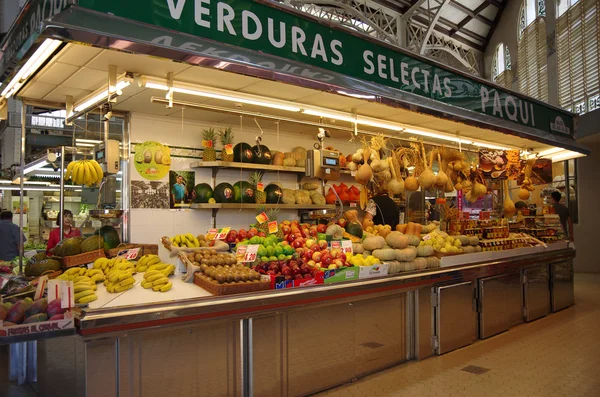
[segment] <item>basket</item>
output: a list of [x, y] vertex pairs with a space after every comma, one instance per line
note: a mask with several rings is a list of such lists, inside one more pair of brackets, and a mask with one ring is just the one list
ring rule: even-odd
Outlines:
[[106, 257], [111, 258], [118, 256], [119, 252], [126, 250], [140, 248], [140, 250], [138, 254], [138, 258], [143, 256], [152, 254], [157, 255], [158, 253], [158, 244], [137, 244], [133, 243], [129, 244], [122, 243], [114, 249], [105, 250]]
[[270, 288], [270, 281], [262, 281], [255, 283], [248, 283], [222, 284], [215, 284], [208, 281], [204, 275], [200, 273], [196, 273], [194, 276], [194, 284], [204, 289], [214, 295], [225, 295], [245, 293], [269, 290]]
[[104, 249], [97, 250], [91, 251], [77, 255], [61, 257], [57, 257], [53, 258], [60, 261], [65, 269], [82, 265], [94, 262], [96, 259], [105, 257]]

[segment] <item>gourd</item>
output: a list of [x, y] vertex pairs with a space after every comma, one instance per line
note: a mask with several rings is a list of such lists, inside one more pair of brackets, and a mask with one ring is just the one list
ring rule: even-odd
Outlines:
[[273, 157], [273, 165], [279, 166], [283, 166], [284, 164], [285, 154], [282, 152], [276, 152], [274, 156]]
[[404, 234], [406, 230], [407, 226], [407, 224], [398, 224], [396, 227], [396, 231], [397, 231]]
[[[407, 191], [417, 191], [419, 188], [419, 184], [418, 180], [414, 175], [414, 174], [416, 167], [414, 167], [412, 173], [405, 180], [404, 186]], [[408, 171], [408, 163], [407, 159], [403, 156], [403, 161], [404, 169]]]
[[358, 212], [355, 210], [349, 210], [344, 212], [344, 217], [350, 222], [358, 222]]
[[364, 247], [362, 243], [353, 243], [352, 245], [353, 253], [356, 254], [360, 254], [364, 253]]
[[396, 195], [401, 194], [405, 189], [405, 185], [403, 179], [397, 175], [395, 167], [391, 156], [388, 159], [389, 167], [390, 171], [391, 169], [392, 179], [387, 183], [387, 187], [390, 192]]
[[429, 189], [435, 185], [437, 178], [433, 171], [431, 167], [433, 160], [433, 150], [431, 153], [429, 166], [427, 162], [426, 154], [423, 143], [421, 141], [421, 145], [423, 154], [423, 162], [425, 169], [421, 173], [418, 178], [418, 184], [425, 190]]
[[476, 236], [471, 236], [473, 237], [469, 237], [469, 241], [468, 244], [472, 246], [478, 246], [479, 244], [479, 238]]
[[386, 261], [393, 260], [396, 258], [396, 251], [393, 249], [390, 248], [386, 249], [377, 249], [373, 250], [372, 255], [382, 261]]
[[428, 245], [417, 246], [417, 256], [420, 257], [428, 257], [433, 255], [434, 254], [434, 250], [432, 246]]
[[372, 253], [372, 251], [371, 250], [367, 250], [365, 249], [363, 253], [363, 256], [366, 257], [370, 256]]
[[420, 236], [423, 226], [420, 224], [409, 222], [406, 227], [405, 234], [409, 235]]
[[361, 224], [355, 221], [349, 221], [346, 225], [346, 232], [350, 234], [359, 238], [363, 238], [363, 230]]
[[482, 247], [480, 246], [476, 246], [475, 248], [475, 252], [482, 252]]
[[421, 240], [420, 239], [419, 237], [412, 235], [406, 235], [408, 239], [409, 243], [409, 245], [414, 246], [416, 246], [415, 247], [419, 245]]
[[322, 194], [315, 190], [312, 191], [311, 190], [309, 195], [311, 200], [313, 204], [321, 205], [325, 205], [326, 204], [326, 200], [324, 196]]
[[296, 202], [294, 191], [290, 189], [282, 189], [282, 200], [281, 200], [283, 204], [295, 204]]
[[383, 237], [379, 236], [375, 236], [371, 237], [368, 237], [363, 240], [363, 246], [365, 250], [372, 250], [370, 251], [381, 249], [386, 245], [386, 241]]
[[519, 199], [523, 200], [527, 200], [530, 198], [530, 194], [529, 190], [522, 188], [520, 188], [518, 194]]
[[401, 249], [408, 247], [409, 243], [409, 241], [408, 237], [397, 231], [393, 232], [391, 232], [385, 237], [385, 241], [389, 246], [394, 248]]
[[508, 189], [508, 180], [504, 180], [505, 199], [504, 202], [504, 209], [503, 213], [506, 218], [510, 218], [516, 214], [516, 208], [513, 202], [510, 197], [510, 195]]
[[363, 158], [364, 163], [358, 169], [355, 176], [355, 180], [362, 185], [366, 185], [371, 179], [373, 175], [373, 171], [368, 163], [369, 158], [370, 154], [370, 149], [364, 149]]
[[396, 261], [389, 261], [388, 263], [387, 261], [388, 267], [388, 273], [391, 274], [395, 274], [400, 272], [401, 271], [400, 266], [400, 262]]
[[396, 256], [395, 257], [398, 261], [405, 262], [409, 262], [414, 260], [417, 256], [417, 249], [413, 247], [407, 247], [409, 248], [401, 249], [396, 249], [395, 252]]
[[283, 166], [289, 167], [293, 167], [296, 166], [296, 160], [293, 153], [286, 153], [283, 162]]
[[465, 254], [473, 253], [475, 252], [475, 248], [472, 246], [466, 246], [462, 247], [462, 249]]
[[440, 259], [434, 256], [426, 258], [427, 268], [435, 268], [440, 267], [440, 263], [441, 263]]
[[302, 189], [312, 191], [310, 190], [315, 190], [319, 189], [320, 186], [318, 182], [314, 181], [309, 181], [304, 183], [303, 182]]
[[463, 235], [459, 235], [459, 236], [454, 237], [460, 241], [462, 246], [465, 246], [470, 244], [470, 238], [467, 236]]
[[341, 226], [334, 224], [327, 226], [326, 232], [325, 234], [332, 237], [335, 240], [341, 240], [343, 236], [344, 231]]
[[364, 220], [363, 218], [362, 226], [365, 230], [369, 227], [373, 227], [374, 225], [374, 223], [372, 219], [369, 219], [365, 218]]
[[427, 259], [423, 258], [417, 258], [414, 260], [415, 266], [415, 270], [425, 270], [427, 267], [427, 263], [428, 265]]
[[444, 171], [439, 150], [437, 156], [438, 160], [438, 164], [439, 170], [436, 179], [436, 186], [441, 190], [446, 190], [446, 186], [447, 184], [449, 179], [447, 175]]

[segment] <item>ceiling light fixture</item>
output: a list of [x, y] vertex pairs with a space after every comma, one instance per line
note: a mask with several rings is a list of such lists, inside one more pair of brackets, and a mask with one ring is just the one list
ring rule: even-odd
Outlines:
[[100, 89], [93, 93], [89, 95], [81, 101], [75, 104], [73, 108], [75, 113], [84, 113], [99, 104], [107, 100], [113, 94], [120, 95], [122, 94], [122, 90], [130, 85], [133, 79], [127, 77], [124, 73], [118, 80], [116, 86], [111, 86], [108, 90], [105, 88]]
[[[26, 191], [46, 191], [59, 192], [60, 190], [59, 188], [49, 187], [31, 186], [33, 187], [24, 186], [23, 190]], [[21, 190], [20, 187], [14, 186], [0, 186], [0, 190], [6, 190], [17, 191]]]
[[565, 161], [582, 157], [586, 156], [585, 155], [577, 152], [567, 150], [563, 150], [551, 156], [552, 162], [558, 162]]
[[50, 39], [46, 39], [38, 48], [4, 89], [0, 95], [0, 97], [7, 99], [14, 95], [26, 82], [28, 78], [34, 74], [39, 68], [54, 52], [58, 48], [62, 42], [58, 40]]
[[81, 139], [77, 138], [76, 141], [78, 143], [86, 143], [99, 144], [103, 142], [101, 140], [85, 139]]

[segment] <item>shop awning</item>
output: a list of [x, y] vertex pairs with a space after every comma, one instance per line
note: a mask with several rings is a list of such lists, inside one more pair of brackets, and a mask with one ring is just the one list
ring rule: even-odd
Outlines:
[[[237, 0], [233, 1], [204, 3], [205, 8], [195, 9], [195, 2], [182, 0], [170, 2], [94, 0], [67, 1], [56, 2], [56, 7], [48, 7], [45, 1], [31, 1], [4, 40], [0, 73], [5, 82], [9, 82], [17, 65], [35, 49], [37, 36], [51, 37], [65, 41], [163, 58], [263, 79], [273, 80], [331, 93], [341, 93], [369, 101], [503, 133], [585, 154], [590, 152], [575, 141], [575, 115], [528, 97], [501, 88], [489, 83], [336, 26], [332, 26], [270, 3]], [[278, 48], [284, 35], [286, 44]]]

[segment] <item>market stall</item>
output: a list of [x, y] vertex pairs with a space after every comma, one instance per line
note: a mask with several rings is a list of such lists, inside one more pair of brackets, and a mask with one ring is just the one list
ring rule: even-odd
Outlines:
[[[61, 144], [60, 184], [78, 187], [93, 223], [83, 235], [62, 240], [55, 249], [24, 261], [24, 275], [9, 276], [0, 328], [2, 345], [49, 338], [39, 343], [38, 385], [42, 394], [61, 385], [64, 395], [139, 395], [143, 394], [302, 395], [322, 390], [401, 362], [451, 351], [573, 304], [572, 260], [575, 255], [543, 190], [556, 184], [553, 164], [588, 153], [574, 139], [574, 115], [370, 39], [270, 3], [239, 1], [207, 5], [181, 6], [82, 0], [45, 9], [40, 2], [31, 2], [4, 41], [3, 71], [7, 79], [1, 98], [19, 97], [24, 105], [63, 109], [70, 142]], [[23, 193], [28, 168], [22, 159], [20, 189]], [[110, 130], [116, 116], [123, 120], [120, 131]], [[375, 197], [387, 196], [387, 210]], [[64, 189], [60, 189], [60, 209], [64, 209]]]

